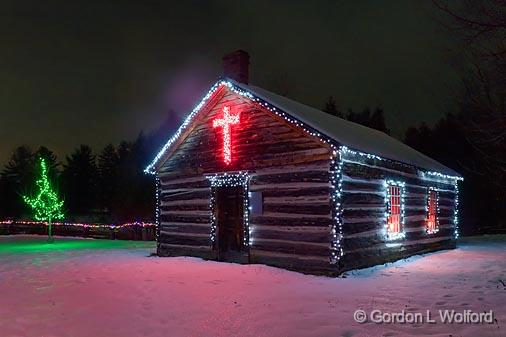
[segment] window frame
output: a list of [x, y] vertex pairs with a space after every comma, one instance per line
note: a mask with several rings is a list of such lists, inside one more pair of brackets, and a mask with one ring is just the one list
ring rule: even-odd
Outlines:
[[[428, 187], [427, 191], [426, 200], [426, 210], [425, 227], [426, 233], [430, 235], [435, 234], [439, 232], [439, 218], [440, 214], [439, 201], [439, 190], [434, 187]], [[435, 194], [435, 202], [434, 209], [435, 207], [434, 222], [434, 228], [429, 228], [429, 218], [431, 214], [431, 193]]]
[[[389, 180], [385, 180], [384, 184], [385, 186], [385, 199], [386, 209], [384, 223], [384, 232], [386, 237], [389, 241], [393, 240], [397, 240], [405, 238], [405, 202], [404, 198], [405, 194], [405, 183], [401, 181]], [[390, 229], [390, 218], [392, 215], [392, 197], [398, 197], [399, 203], [393, 206], [398, 207], [399, 224], [398, 222], [399, 230], [393, 233]], [[399, 194], [393, 195], [391, 193], [391, 188], [398, 188]]]

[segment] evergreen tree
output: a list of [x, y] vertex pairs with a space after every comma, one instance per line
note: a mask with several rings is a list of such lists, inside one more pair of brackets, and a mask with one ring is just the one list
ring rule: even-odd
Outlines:
[[386, 124], [384, 115], [384, 111], [380, 107], [376, 107], [376, 108], [370, 117], [370, 122], [369, 127], [370, 127], [383, 132], [387, 134], [390, 134], [390, 130], [386, 127]]
[[56, 177], [58, 172], [58, 167], [59, 165], [57, 161], [57, 157], [55, 153], [46, 147], [44, 146], [40, 146], [38, 150], [34, 153], [35, 158], [40, 158], [44, 159], [48, 168], [48, 172]]
[[99, 195], [98, 199], [100, 207], [103, 210], [110, 211], [112, 207], [112, 203], [117, 187], [119, 183], [118, 176], [119, 155], [115, 147], [111, 143], [103, 149], [98, 158], [98, 172], [99, 176], [98, 181], [98, 187]]
[[14, 153], [12, 154], [10, 159], [2, 172], [2, 176], [6, 177], [19, 186], [25, 186], [32, 180], [33, 174], [34, 154], [30, 147], [24, 145], [15, 149]]
[[329, 96], [324, 108], [323, 111], [337, 117], [343, 118], [343, 114], [338, 110], [335, 99], [334, 100], [333, 96]]
[[90, 147], [86, 145], [82, 145], [69, 156], [67, 156], [62, 175], [62, 182], [69, 210], [75, 215], [80, 214], [88, 214], [92, 213], [97, 204], [97, 178], [98, 176], [95, 157]]
[[27, 192], [27, 189], [33, 180], [34, 174], [33, 168], [34, 156], [30, 147], [26, 146], [21, 146], [15, 149], [8, 162], [2, 172], [0, 180], [1, 193], [0, 194], [0, 213], [4, 216], [18, 218], [28, 211], [25, 204], [19, 197], [20, 194]]
[[114, 201], [113, 214], [115, 218], [122, 221], [141, 218], [146, 219], [151, 218], [155, 204], [155, 184], [153, 176], [144, 174], [143, 169], [151, 157], [150, 150], [147, 145], [146, 137], [141, 133], [138, 137], [135, 142], [122, 142], [118, 148], [119, 165], [118, 170], [118, 181], [128, 181], [128, 184], [118, 184]]

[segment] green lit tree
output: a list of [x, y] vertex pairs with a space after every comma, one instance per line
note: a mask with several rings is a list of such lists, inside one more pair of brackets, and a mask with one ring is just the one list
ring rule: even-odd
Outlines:
[[63, 207], [64, 201], [59, 199], [58, 194], [54, 191], [48, 176], [48, 168], [45, 159], [40, 158], [40, 176], [36, 181], [36, 185], [39, 190], [35, 196], [31, 197], [24, 195], [23, 198], [24, 202], [32, 208], [34, 212], [34, 218], [39, 221], [47, 221], [48, 225], [48, 241], [49, 243], [53, 242], [52, 233], [52, 221], [62, 219], [64, 218]]

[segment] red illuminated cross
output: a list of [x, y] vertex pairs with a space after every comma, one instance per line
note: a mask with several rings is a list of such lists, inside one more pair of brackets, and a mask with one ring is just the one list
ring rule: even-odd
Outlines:
[[231, 133], [230, 126], [234, 125], [239, 123], [240, 114], [238, 113], [234, 115], [230, 115], [230, 108], [226, 106], [223, 109], [223, 118], [213, 120], [213, 128], [219, 127], [223, 127], [223, 151], [224, 161], [227, 165], [231, 163]]

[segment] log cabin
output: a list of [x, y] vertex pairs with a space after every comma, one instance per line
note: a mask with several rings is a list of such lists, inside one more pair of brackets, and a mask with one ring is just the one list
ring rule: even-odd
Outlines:
[[255, 86], [248, 84], [249, 55], [241, 50], [223, 57], [224, 76], [215, 83], [144, 171], [157, 176], [157, 255], [162, 256], [192, 256], [227, 262], [264, 264], [311, 274], [338, 275], [345, 271], [384, 263], [417, 254], [455, 247], [458, 236], [458, 182], [463, 179], [458, 173], [383, 133], [334, 116]]

